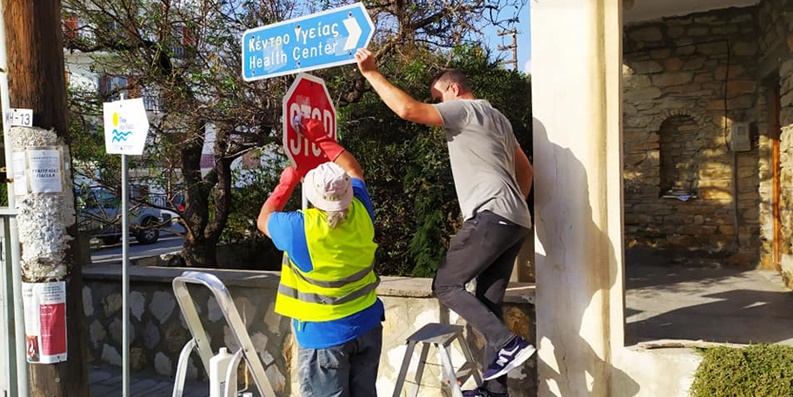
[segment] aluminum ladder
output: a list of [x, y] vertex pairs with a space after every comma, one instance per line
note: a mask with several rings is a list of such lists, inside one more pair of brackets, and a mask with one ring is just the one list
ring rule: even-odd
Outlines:
[[[450, 387], [454, 397], [463, 397], [460, 386], [469, 378], [473, 376], [478, 386], [482, 384], [482, 379], [479, 373], [478, 368], [472, 357], [471, 352], [463, 336], [463, 326], [437, 323], [428, 323], [407, 338], [407, 348], [396, 383], [393, 397], [400, 397], [416, 344], [421, 343], [422, 347], [421, 353], [414, 379], [415, 387], [412, 394], [413, 397], [418, 395], [421, 380], [427, 357], [431, 346], [435, 347], [443, 368], [443, 378]], [[458, 370], [454, 369], [451, 359], [450, 345], [457, 339], [466, 361]]]
[[202, 324], [194, 302], [188, 290], [187, 284], [197, 284], [205, 286], [213, 293], [230, 329], [240, 348], [233, 355], [232, 362], [229, 366], [225, 377], [227, 385], [222, 393], [226, 397], [238, 397], [230, 394], [232, 389], [228, 387], [230, 379], [236, 380], [236, 372], [241, 359], [245, 359], [247, 366], [262, 397], [276, 397], [272, 387], [265, 374], [264, 368], [247, 332], [246, 328], [226, 287], [216, 276], [207, 273], [192, 271], [186, 271], [172, 281], [174, 293], [186, 322], [193, 338], [186, 343], [180, 353], [172, 397], [182, 397], [190, 354], [197, 349], [205, 369], [209, 372], [209, 361], [213, 354], [206, 332]]

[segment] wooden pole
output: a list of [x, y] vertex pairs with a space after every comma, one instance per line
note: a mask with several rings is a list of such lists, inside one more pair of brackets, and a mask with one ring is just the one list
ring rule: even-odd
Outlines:
[[[69, 133], [66, 115], [67, 103], [60, 0], [2, 0], [6, 35], [10, 108], [33, 109], [33, 126], [49, 130], [53, 129], [68, 147]], [[87, 381], [87, 366], [83, 346], [82, 275], [80, 265], [77, 261], [77, 223], [68, 226], [68, 234], [74, 238], [65, 253], [65, 262], [68, 272], [64, 280], [46, 280], [36, 279], [35, 272], [23, 267], [22, 279], [26, 282], [66, 281], [67, 342], [67, 360], [56, 364], [28, 364], [30, 397], [89, 396]], [[67, 168], [63, 189], [71, 192], [71, 167]]]

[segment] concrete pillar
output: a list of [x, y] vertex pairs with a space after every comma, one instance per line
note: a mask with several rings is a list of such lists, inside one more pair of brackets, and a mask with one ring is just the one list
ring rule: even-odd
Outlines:
[[621, 0], [533, 0], [531, 4], [532, 32], [532, 87], [534, 126], [537, 304], [537, 321], [539, 396], [610, 396], [611, 378], [618, 370], [611, 366], [611, 352], [623, 346], [623, 282], [621, 142]]

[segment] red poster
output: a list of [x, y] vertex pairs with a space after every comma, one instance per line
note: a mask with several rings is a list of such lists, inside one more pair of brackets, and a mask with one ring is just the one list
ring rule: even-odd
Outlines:
[[26, 339], [27, 361], [31, 363], [39, 363], [46, 364], [67, 361], [66, 303], [65, 281], [45, 283], [23, 283], [22, 288]]
[[43, 304], [40, 306], [41, 342], [41, 353], [44, 355], [57, 355], [66, 353], [66, 322], [65, 303], [59, 303], [55, 304]]

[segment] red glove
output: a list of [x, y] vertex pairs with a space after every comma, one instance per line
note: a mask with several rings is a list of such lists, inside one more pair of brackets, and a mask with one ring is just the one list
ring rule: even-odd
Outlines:
[[282, 211], [290, 197], [294, 189], [300, 181], [301, 177], [297, 170], [291, 166], [287, 166], [282, 172], [279, 183], [266, 201], [264, 205], [273, 205], [277, 211]]
[[295, 120], [300, 127], [299, 132], [310, 141], [316, 143], [330, 160], [334, 162], [345, 149], [332, 138], [326, 134], [321, 122], [315, 119], [310, 119], [300, 118], [299, 120]]

